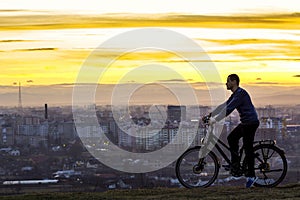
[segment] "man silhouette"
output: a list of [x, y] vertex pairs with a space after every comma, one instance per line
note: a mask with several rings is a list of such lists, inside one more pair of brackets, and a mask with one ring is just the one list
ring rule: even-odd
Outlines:
[[237, 74], [232, 74], [228, 76], [226, 84], [227, 90], [231, 90], [232, 94], [226, 102], [218, 106], [215, 110], [210, 113], [210, 124], [214, 123], [229, 115], [233, 111], [236, 109], [239, 113], [241, 122], [227, 137], [228, 141], [231, 151], [231, 163], [230, 170], [233, 175], [240, 167], [240, 162], [238, 156], [239, 144], [239, 140], [243, 137], [243, 142], [245, 153], [245, 159], [247, 166], [247, 170], [245, 175], [247, 179], [246, 187], [249, 188], [254, 184], [257, 179], [255, 176], [254, 165], [254, 156], [253, 143], [256, 131], [259, 125], [259, 120], [255, 108], [252, 103], [251, 99], [247, 91], [240, 87], [239, 86], [240, 79]]

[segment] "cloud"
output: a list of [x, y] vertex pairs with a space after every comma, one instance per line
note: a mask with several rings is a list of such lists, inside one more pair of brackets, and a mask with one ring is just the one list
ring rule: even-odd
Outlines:
[[0, 43], [4, 43], [15, 42], [23, 42], [27, 40], [0, 40]]
[[[158, 50], [149, 51], [151, 50], [147, 51], [135, 51], [128, 53], [123, 54], [117, 59], [120, 60], [135, 60], [133, 61], [140, 60], [154, 60], [152, 59], [159, 60], [165, 60], [167, 59], [176, 57], [176, 55], [166, 51]], [[104, 55], [103, 54], [103, 52], [101, 52], [100, 56], [105, 56], [111, 57], [113, 56], [115, 57], [116, 55], [119, 56], [118, 53], [121, 50], [119, 49], [115, 50], [117, 51], [112, 51], [115, 49], [110, 49], [110, 51], [106, 50], [105, 49]], [[121, 43], [120, 48], [122, 48], [122, 44]], [[126, 46], [125, 47], [126, 49]]]
[[300, 75], [296, 75], [292, 76], [295, 77], [300, 78]]
[[249, 38], [245, 39], [197, 39], [199, 40], [203, 40], [209, 42], [217, 43], [221, 45], [232, 45], [249, 44], [269, 44], [282, 45], [280, 44], [289, 45], [294, 45], [298, 43], [299, 42], [294, 40], [278, 39], [264, 39], [252, 38]]
[[186, 80], [182, 79], [169, 79], [165, 80], [159, 80], [159, 82], [186, 82]]
[[7, 12], [23, 12], [27, 10], [17, 9], [0, 9], [0, 13]]
[[73, 86], [76, 84], [72, 83], [61, 83], [59, 84], [53, 84], [49, 86]]
[[[250, 40], [244, 39], [229, 40], [223, 39], [225, 40], [207, 40], [210, 41], [218, 41], [218, 45], [221, 45], [222, 49], [207, 49], [205, 54], [211, 55], [211, 60], [204, 56], [203, 55], [203, 59], [198, 59], [199, 55], [194, 55], [195, 52], [183, 52], [190, 54], [192, 59], [188, 60], [178, 59], [177, 56], [167, 52], [156, 51], [134, 52], [122, 55], [118, 60], [127, 61], [133, 61], [135, 62], [139, 60], [143, 61], [148, 60], [159, 60], [160, 62], [171, 63], [199, 62], [242, 62], [265, 61], [300, 61], [299, 55], [300, 51], [297, 46], [298, 41], [290, 40], [280, 40], [248, 39]], [[107, 50], [95, 53], [94, 55], [100, 58], [115, 58], [120, 50], [121, 49], [107, 49]], [[261, 45], [266, 43], [270, 43], [270, 45], [266, 45], [262, 47]], [[122, 48], [121, 43], [119, 48]], [[266, 65], [261, 67], [267, 67]], [[234, 42], [232, 45], [232, 40]]]
[[278, 85], [281, 83], [277, 82], [253, 82], [255, 83], [250, 83], [248, 84], [252, 84], [265, 85]]
[[12, 39], [8, 39], [10, 40], [0, 40], [0, 43], [4, 43], [19, 42], [35, 42], [39, 40], [22, 40], [14, 39], [16, 40]]
[[256, 80], [263, 80], [261, 78], [257, 78]]
[[33, 48], [31, 49], [17, 49], [13, 51], [54, 51], [59, 49], [55, 48]]
[[22, 15], [22, 13], [13, 16], [7, 15], [8, 16], [2, 15], [0, 21], [0, 29], [5, 30], [29, 30], [33, 29], [37, 30], [50, 29], [86, 28], [111, 28], [142, 27], [148, 27], [152, 26], [159, 27], [185, 27], [218, 28], [273, 28], [288, 29], [295, 28], [295, 24], [299, 24], [299, 16], [294, 14], [288, 15], [268, 15], [246, 16], [215, 16], [168, 14], [158, 14], [154, 16], [151, 14], [113, 14], [91, 15], [63, 15], [55, 13], [34, 13], [32, 10], [31, 14]]

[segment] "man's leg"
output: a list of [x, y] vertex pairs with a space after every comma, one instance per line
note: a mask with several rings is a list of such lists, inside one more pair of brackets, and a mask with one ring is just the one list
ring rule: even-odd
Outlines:
[[253, 143], [255, 135], [255, 133], [259, 125], [260, 124], [255, 124], [251, 125], [244, 125], [244, 131], [243, 142], [245, 153], [245, 160], [247, 163], [247, 173], [244, 175], [247, 177], [255, 177], [254, 164], [254, 156]]
[[231, 153], [231, 158], [232, 166], [234, 167], [238, 167], [240, 163], [238, 162], [240, 162], [238, 154], [239, 146], [239, 141], [240, 139], [243, 135], [242, 125], [240, 123], [228, 136], [227, 138], [229, 145]]

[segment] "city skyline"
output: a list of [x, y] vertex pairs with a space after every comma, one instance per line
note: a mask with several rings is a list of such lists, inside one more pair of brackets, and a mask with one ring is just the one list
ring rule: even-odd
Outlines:
[[[216, 83], [223, 86], [229, 73], [237, 73], [241, 79], [241, 85], [250, 92], [256, 105], [266, 105], [270, 104], [283, 105], [298, 104], [300, 79], [299, 68], [299, 50], [297, 46], [300, 39], [299, 23], [300, 19], [300, 8], [295, 1], [274, 1], [270, 2], [252, 1], [245, 1], [242, 5], [233, 0], [226, 2], [226, 6], [215, 6], [217, 1], [186, 1], [167, 1], [163, 3], [156, 1], [147, 2], [142, 0], [138, 1], [117, 1], [113, 2], [91, 1], [85, 2], [75, 1], [71, 4], [54, 1], [36, 1], [32, 0], [24, 2], [16, 0], [14, 1], [0, 1], [0, 41], [1, 69], [0, 90], [1, 104], [10, 106], [17, 105], [18, 99], [17, 83], [22, 82], [23, 102], [24, 106], [40, 105], [47, 103], [59, 105], [72, 103], [72, 88], [81, 67], [91, 52], [103, 42], [110, 38], [126, 31], [141, 28], [156, 27], [171, 30], [182, 34], [195, 41], [208, 55], [219, 73], [222, 80]], [[163, 82], [180, 84], [187, 83], [196, 91], [200, 104], [206, 105], [209, 100], [205, 80], [186, 68], [188, 61], [204, 63], [207, 61], [192, 59], [184, 62], [171, 52], [138, 50], [121, 56], [118, 60], [111, 65], [105, 75], [101, 80], [97, 95], [110, 96], [113, 86], [119, 83], [120, 79], [138, 67], [151, 63], [167, 66], [180, 72], [181, 79], [174, 75], [153, 70], [141, 70], [134, 76], [123, 80], [122, 84], [151, 83], [161, 84]], [[165, 90], [160, 90], [156, 87], [155, 94], [156, 101], [164, 103], [169, 101], [169, 97]], [[147, 103], [149, 96], [131, 101], [135, 103]], [[99, 99], [95, 102], [106, 104], [110, 102], [108, 98]], [[107, 49], [107, 56], [113, 55], [118, 52], [114, 49]], [[196, 57], [191, 49], [181, 50], [189, 54], [191, 58]]]

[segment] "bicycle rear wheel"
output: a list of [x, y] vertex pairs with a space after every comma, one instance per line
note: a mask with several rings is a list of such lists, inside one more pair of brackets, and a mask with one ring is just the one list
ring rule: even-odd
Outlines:
[[219, 169], [219, 164], [218, 160], [216, 156], [213, 152], [208, 153], [208, 155], [204, 158], [199, 159], [199, 152], [201, 147], [198, 146], [193, 148], [189, 149], [181, 155], [178, 159], [176, 163], [176, 175], [179, 181], [183, 186], [187, 188], [208, 187], [214, 182], [218, 175]]
[[254, 185], [258, 187], [274, 187], [278, 185], [285, 178], [287, 171], [287, 162], [286, 158], [284, 154], [284, 151], [273, 145], [267, 144], [262, 144], [255, 147], [254, 146], [255, 164], [255, 172], [258, 179]]

